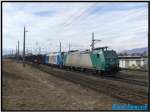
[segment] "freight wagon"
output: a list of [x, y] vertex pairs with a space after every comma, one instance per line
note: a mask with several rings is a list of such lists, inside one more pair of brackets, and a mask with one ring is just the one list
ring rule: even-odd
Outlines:
[[63, 63], [63, 52], [60, 52], [56, 53], [51, 53], [45, 56], [45, 62], [44, 60], [45, 64], [49, 65], [54, 66], [62, 67]]
[[45, 55], [28, 55], [30, 56], [25, 56], [25, 60], [29, 62], [41, 64], [43, 64], [45, 59]]

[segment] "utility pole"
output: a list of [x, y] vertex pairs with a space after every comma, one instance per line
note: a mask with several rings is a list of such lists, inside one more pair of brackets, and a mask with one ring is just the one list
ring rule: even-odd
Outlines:
[[41, 47], [39, 47], [39, 54], [41, 54]]
[[16, 59], [18, 59], [17, 47], [17, 44], [16, 47]]
[[12, 54], [12, 50], [10, 50], [10, 57]]
[[91, 46], [93, 52], [94, 46], [94, 32], [92, 32], [92, 41]]
[[28, 48], [26, 48], [26, 53], [28, 56]]
[[94, 39], [94, 32], [92, 32], [92, 42], [90, 46], [91, 46], [92, 51], [92, 53], [94, 49], [94, 45], [96, 41], [98, 42], [102, 40], [100, 40]]
[[18, 41], [18, 51], [17, 56], [18, 58], [17, 58], [19, 62], [19, 40]]
[[24, 25], [24, 33], [23, 46], [23, 67], [25, 67], [25, 35], [27, 31], [26, 30]]
[[13, 49], [12, 51], [12, 57], [13, 55]]
[[31, 55], [32, 53], [32, 47], [31, 49]]
[[69, 42], [69, 44], [69, 50], [70, 52], [70, 48], [71, 46]]
[[61, 52], [61, 41], [60, 43], [60, 54]]
[[38, 42], [34, 43], [36, 44], [35, 53], [38, 54]]

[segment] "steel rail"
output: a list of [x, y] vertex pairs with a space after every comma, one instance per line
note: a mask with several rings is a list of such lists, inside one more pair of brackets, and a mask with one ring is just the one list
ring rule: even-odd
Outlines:
[[86, 87], [90, 88], [99, 92], [101, 92], [107, 94], [111, 96], [119, 99], [124, 101], [128, 103], [135, 104], [143, 104], [148, 103], [148, 99], [147, 96], [148, 94], [144, 92], [140, 92], [117, 86], [118, 85], [110, 84], [90, 79], [82, 75], [76, 74], [77, 75], [73, 75], [76, 73], [68, 73], [65, 71], [58, 70], [54, 70], [54, 68], [52, 68], [42, 65], [36, 65], [36, 67], [37, 67], [41, 70], [48, 73], [60, 78], [76, 83]]

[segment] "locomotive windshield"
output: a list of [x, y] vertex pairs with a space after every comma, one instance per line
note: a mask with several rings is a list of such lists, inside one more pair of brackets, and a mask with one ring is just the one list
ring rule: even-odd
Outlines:
[[115, 51], [104, 51], [104, 54], [105, 58], [118, 58], [118, 57]]

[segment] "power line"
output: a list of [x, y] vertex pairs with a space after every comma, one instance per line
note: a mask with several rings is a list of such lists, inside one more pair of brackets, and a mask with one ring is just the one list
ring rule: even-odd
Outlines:
[[[68, 26], [72, 24], [72, 23], [85, 14], [86, 10], [87, 11], [97, 3], [95, 3], [91, 5], [87, 8], [82, 11], [79, 15], [75, 16], [76, 17], [71, 16], [69, 18], [71, 17], [72, 19], [71, 22], [67, 23], [66, 21], [63, 25], [60, 26], [64, 27], [59, 30], [61, 30], [65, 29], [67, 25]], [[44, 45], [48, 44], [46, 43], [49, 42], [48, 40], [45, 44], [44, 42]], [[72, 18], [72, 17], [73, 17], [74, 18]], [[59, 32], [59, 31], [58, 30], [58, 32]]]
[[79, 15], [75, 16], [69, 24], [65, 24], [64, 26], [68, 26], [70, 23], [70, 26], [73, 22], [74, 21], [78, 21], [76, 20], [87, 13], [84, 12], [86, 12], [92, 7], [97, 3], [95, 3], [93, 4], [81, 12]]

